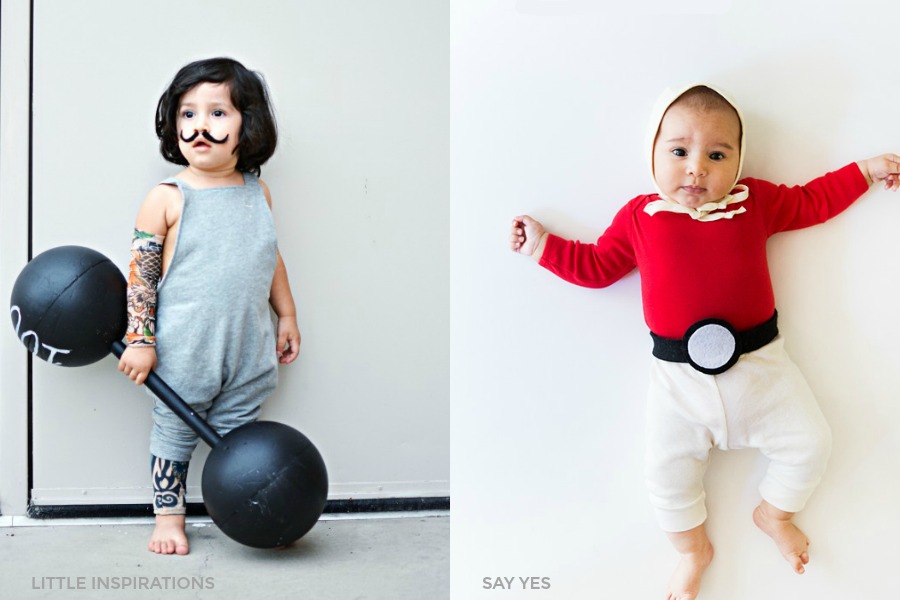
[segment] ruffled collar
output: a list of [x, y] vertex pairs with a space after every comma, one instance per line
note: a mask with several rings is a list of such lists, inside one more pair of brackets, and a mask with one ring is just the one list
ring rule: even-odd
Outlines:
[[706, 203], [696, 208], [687, 207], [661, 195], [659, 200], [653, 201], [644, 206], [644, 211], [652, 216], [660, 212], [670, 212], [687, 214], [696, 221], [707, 222], [723, 219], [730, 219], [739, 214], [746, 212], [746, 208], [742, 206], [732, 210], [724, 211], [728, 206], [745, 201], [749, 196], [749, 188], [745, 185], [739, 184], [734, 187], [730, 193], [718, 201]]

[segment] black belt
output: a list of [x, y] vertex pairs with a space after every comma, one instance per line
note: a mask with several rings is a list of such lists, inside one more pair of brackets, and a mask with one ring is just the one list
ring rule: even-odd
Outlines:
[[651, 332], [654, 343], [652, 355], [668, 362], [688, 363], [702, 373], [714, 375], [725, 372], [734, 365], [742, 354], [754, 351], [770, 343], [778, 334], [777, 310], [769, 320], [748, 330], [737, 332], [729, 322], [719, 319], [706, 319], [693, 324], [681, 339], [664, 338]]

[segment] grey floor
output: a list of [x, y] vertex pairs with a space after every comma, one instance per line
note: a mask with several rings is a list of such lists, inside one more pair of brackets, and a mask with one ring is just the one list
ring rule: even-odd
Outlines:
[[188, 556], [157, 556], [146, 549], [153, 524], [149, 519], [66, 522], [7, 521], [0, 529], [0, 599], [26, 600], [41, 598], [114, 599], [295, 598], [299, 600], [439, 600], [449, 598], [449, 556], [450, 522], [449, 513], [400, 513], [356, 519], [321, 520], [307, 535], [285, 550], [261, 550], [244, 547], [228, 539], [207, 519], [191, 520], [187, 528], [192, 550]]

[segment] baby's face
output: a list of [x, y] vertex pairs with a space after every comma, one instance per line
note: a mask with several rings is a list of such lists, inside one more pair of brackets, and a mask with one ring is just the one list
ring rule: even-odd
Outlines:
[[235, 149], [239, 141], [242, 122], [241, 112], [232, 105], [230, 85], [222, 83], [202, 82], [184, 93], [180, 100], [177, 119], [180, 151], [191, 166], [205, 170], [223, 170], [233, 169], [237, 162]]
[[740, 124], [736, 114], [723, 110], [700, 110], [677, 104], [668, 109], [660, 125], [653, 151], [654, 176], [660, 190], [668, 197], [684, 206], [696, 208], [706, 203], [721, 200], [733, 187], [740, 163]]

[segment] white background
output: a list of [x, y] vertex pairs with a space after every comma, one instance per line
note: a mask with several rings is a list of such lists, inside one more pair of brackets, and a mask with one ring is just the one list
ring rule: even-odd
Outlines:
[[[329, 469], [331, 498], [448, 496], [449, 492], [449, 242], [448, 5], [397, 0], [375, 4], [348, 1], [306, 3], [229, 1], [125, 3], [34, 1], [34, 254], [65, 243], [93, 247], [127, 270], [132, 227], [141, 201], [153, 185], [182, 168], [165, 162], [158, 153], [153, 121], [157, 100], [181, 65], [200, 58], [227, 55], [266, 75], [280, 128], [279, 149], [261, 173], [271, 190], [279, 242], [297, 303], [303, 343], [298, 361], [281, 369], [280, 389], [264, 407], [263, 418], [284, 421], [306, 433], [320, 449]], [[150, 398], [117, 372], [112, 356], [92, 366], [67, 370], [34, 361], [34, 501], [38, 504], [149, 503], [149, 458]], [[6, 443], [5, 469], [17, 470], [26, 451], [19, 407], [24, 407], [23, 370], [4, 370], [5, 408], [4, 434], [20, 444]], [[6, 298], [26, 239], [10, 225], [4, 236], [3, 290]], [[27, 175], [10, 164], [1, 201], [6, 214], [20, 214], [28, 199], [14, 183]], [[4, 53], [4, 75], [17, 73], [27, 54], [11, 43], [26, 33], [11, 17], [3, 29], [15, 54]], [[27, 152], [27, 140], [17, 139], [20, 114], [4, 122], [4, 146], [12, 160]], [[19, 485], [0, 489], [5, 514], [23, 514]], [[3, 333], [4, 365], [20, 360], [23, 350], [8, 330]], [[28, 89], [4, 87], [4, 110], [12, 110]], [[197, 499], [202, 463], [197, 459], [189, 470], [190, 497]], [[4, 2], [4, 16], [13, 17], [29, 5]]]
[[[696, 80], [714, 81], [735, 96], [746, 118], [748, 142], [743, 174], [795, 185], [859, 159], [900, 149], [897, 106], [895, 4], [886, 0], [845, 3], [753, 1], [678, 3], [685, 14], [664, 13], [674, 3], [650, 2], [631, 9], [594, 9], [595, 2], [523, 0], [491, 3], [457, 0], [451, 8], [452, 362], [453, 598], [627, 599], [662, 598], [677, 556], [656, 524], [643, 484], [643, 412], [651, 345], [640, 306], [640, 278], [636, 272], [605, 291], [584, 289], [567, 284], [506, 247], [511, 218], [527, 212], [566, 237], [593, 241], [627, 200], [653, 190], [643, 145], [650, 109], [663, 87]], [[796, 520], [813, 541], [807, 575], [797, 577], [751, 520], [765, 463], [755, 452], [715, 453], [708, 475], [709, 532], [718, 554], [704, 582], [704, 599], [891, 598], [900, 596], [895, 541], [900, 533], [900, 369], [897, 255], [900, 196], [873, 190], [837, 219], [816, 228], [777, 236], [769, 243], [772, 276], [788, 350], [806, 374], [834, 431], [834, 455], [820, 488]], [[550, 588], [533, 591], [484, 590], [484, 577], [549, 577]]]

